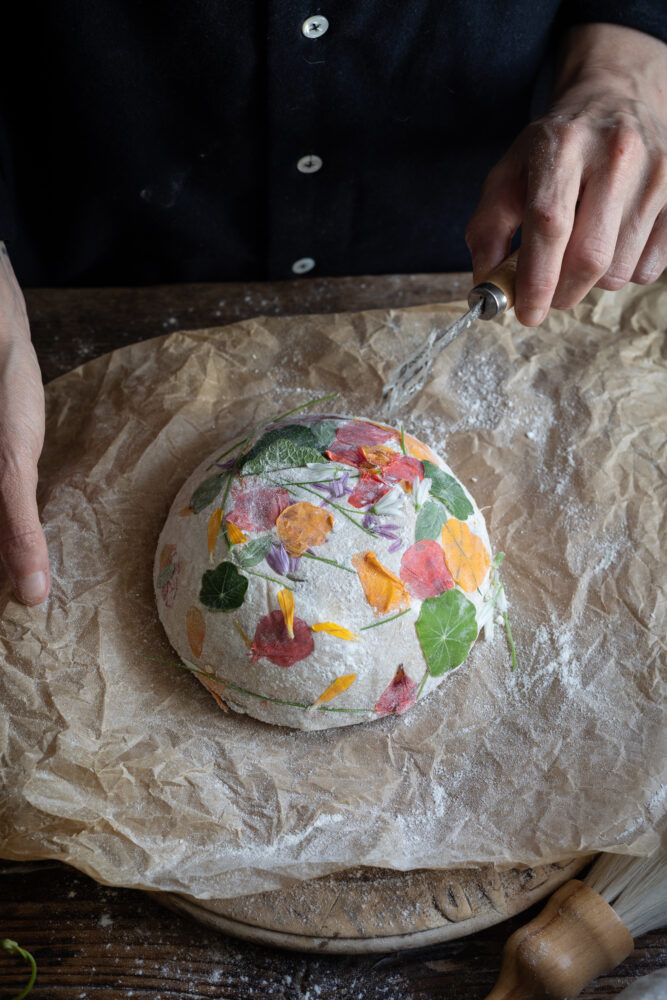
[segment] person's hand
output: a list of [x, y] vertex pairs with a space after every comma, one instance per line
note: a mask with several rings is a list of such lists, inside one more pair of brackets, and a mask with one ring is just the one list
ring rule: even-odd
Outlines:
[[37, 464], [44, 440], [44, 397], [39, 367], [31, 342], [24, 300], [11, 266], [5, 245], [0, 242], [0, 556], [18, 599], [27, 604], [38, 604], [47, 597], [49, 586], [49, 571], [47, 547], [39, 519], [36, 502]]
[[521, 225], [521, 245], [517, 274], [515, 312], [521, 323], [531, 327], [541, 322], [550, 306], [567, 310], [576, 304], [594, 286], [616, 291], [630, 281], [645, 285], [658, 279], [667, 264], [667, 47], [661, 41], [632, 29], [595, 23], [570, 30], [549, 111], [526, 128], [489, 174], [480, 201], [468, 224], [466, 239], [472, 256], [475, 282], [481, 281], [508, 253], [512, 236]]

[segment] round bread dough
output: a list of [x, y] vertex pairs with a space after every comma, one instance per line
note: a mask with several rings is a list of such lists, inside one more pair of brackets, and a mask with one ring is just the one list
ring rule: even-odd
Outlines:
[[462, 663], [490, 614], [498, 589], [485, 522], [468, 491], [428, 446], [400, 431], [359, 417], [299, 416], [264, 427], [255, 440], [220, 448], [197, 468], [178, 493], [161, 534], [155, 558], [154, 577], [158, 611], [170, 641], [185, 664], [207, 686], [222, 708], [230, 708], [268, 722], [306, 730], [344, 726], [404, 712], [434, 689], [448, 673]]

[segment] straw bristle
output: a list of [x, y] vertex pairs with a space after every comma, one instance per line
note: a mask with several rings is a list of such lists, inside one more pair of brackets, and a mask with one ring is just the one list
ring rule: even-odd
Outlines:
[[597, 861], [585, 879], [586, 883], [603, 897], [614, 909], [633, 937], [640, 935], [667, 923], [667, 855], [659, 854], [649, 858], [641, 858], [625, 855], [603, 854]]

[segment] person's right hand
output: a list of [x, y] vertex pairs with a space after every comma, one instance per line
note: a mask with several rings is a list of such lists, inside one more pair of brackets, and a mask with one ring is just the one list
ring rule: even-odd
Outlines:
[[44, 440], [44, 395], [38, 362], [32, 345], [23, 295], [18, 285], [4, 244], [0, 242], [0, 555], [17, 598], [25, 604], [38, 604], [46, 598], [49, 588], [49, 570], [47, 546], [39, 519], [36, 500], [37, 464]]

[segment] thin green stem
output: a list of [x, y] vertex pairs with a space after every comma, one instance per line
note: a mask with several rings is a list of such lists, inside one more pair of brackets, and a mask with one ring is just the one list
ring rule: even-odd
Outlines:
[[503, 617], [507, 638], [510, 648], [512, 656], [512, 669], [513, 671], [517, 669], [517, 663], [516, 650], [508, 615], [506, 611], [503, 611]]
[[270, 418], [267, 422], [267, 424], [276, 423], [296, 413], [323, 402], [336, 398], [340, 394], [336, 392], [316, 399], [301, 405], [280, 415]]
[[224, 452], [219, 456], [207, 467], [206, 471], [210, 470], [216, 464], [233, 451], [247, 443], [250, 439], [247, 437], [242, 440], [231, 446]]
[[257, 572], [244, 567], [239, 567], [242, 571], [250, 575], [258, 577], [271, 582], [275, 583], [284, 588], [292, 592], [294, 592], [293, 588], [290, 587], [282, 581], [263, 574]]
[[350, 573], [356, 576], [356, 571], [345, 566], [333, 560], [318, 556], [308, 552], [304, 552], [303, 557], [323, 562], [345, 571]]
[[389, 622], [398, 618], [408, 613], [410, 609], [406, 609], [388, 618], [382, 620], [360, 628], [360, 631], [362, 631], [374, 628]]
[[18, 945], [18, 943], [10, 939], [5, 938], [0, 941], [0, 947], [12, 954], [18, 955], [30, 968], [30, 975], [27, 985], [11, 1000], [23, 1000], [29, 994], [33, 987], [37, 976], [37, 968], [35, 960], [31, 953]]
[[[288, 701], [249, 690], [213, 673], [201, 670], [188, 664], [156, 657], [152, 657], [145, 654], [139, 654], [144, 658], [156, 662], [178, 667], [187, 671], [204, 677], [215, 682], [252, 697], [291, 707], [295, 707], [308, 710], [312, 708], [310, 704]], [[350, 713], [361, 713], [372, 714], [374, 710], [367, 708], [346, 708], [327, 706], [317, 706], [316, 710], [324, 711]]]
[[402, 452], [405, 456], [407, 454], [406, 450], [404, 428], [401, 424], [400, 433], [400, 444]]
[[416, 694], [415, 701], [418, 700], [425, 685], [427, 679], [430, 673], [428, 666], [423, 676], [419, 686]]

